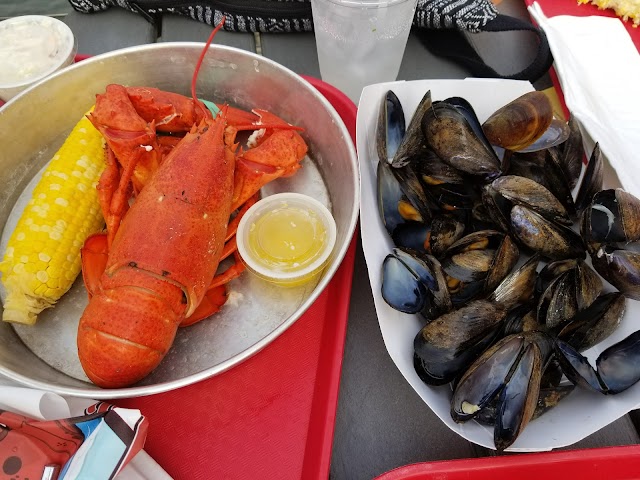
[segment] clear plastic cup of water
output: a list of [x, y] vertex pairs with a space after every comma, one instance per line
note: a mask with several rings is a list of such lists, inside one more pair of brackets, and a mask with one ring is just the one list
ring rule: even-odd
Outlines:
[[312, 0], [312, 10], [320, 70], [322, 79], [341, 90], [357, 104], [359, 100], [362, 90], [366, 85], [396, 80], [398, 74], [414, 16], [417, 0]]

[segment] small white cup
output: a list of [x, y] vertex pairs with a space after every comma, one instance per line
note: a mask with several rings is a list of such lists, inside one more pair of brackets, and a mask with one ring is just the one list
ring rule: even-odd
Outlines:
[[[264, 280], [284, 286], [297, 286], [311, 281], [325, 269], [336, 242], [336, 224], [329, 210], [320, 202], [309, 196], [297, 193], [287, 192], [265, 197], [249, 208], [240, 221], [236, 235], [238, 252], [248, 270]], [[315, 242], [302, 242], [296, 245], [294, 230], [301, 232], [310, 233]], [[283, 244], [292, 254], [285, 257], [281, 255]], [[307, 253], [294, 259], [296, 247], [300, 254]], [[272, 235], [277, 234], [277, 239]]]
[[62, 22], [52, 17], [32, 15], [9, 18], [0, 22], [0, 99], [7, 101], [31, 85], [50, 75], [73, 62], [77, 48], [75, 38], [70, 28]]
[[417, 0], [312, 0], [312, 12], [319, 63], [322, 80], [327, 82], [341, 90], [357, 104], [365, 85], [396, 80], [398, 74], [414, 16]]

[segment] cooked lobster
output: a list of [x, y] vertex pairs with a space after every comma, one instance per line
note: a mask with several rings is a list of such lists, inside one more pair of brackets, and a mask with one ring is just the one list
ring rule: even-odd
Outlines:
[[[280, 176], [294, 174], [306, 154], [307, 145], [294, 127], [268, 112], [247, 113], [223, 105], [215, 119], [195, 96], [195, 82], [201, 61], [219, 25], [213, 32], [202, 53], [193, 77], [191, 98], [146, 87], [127, 88], [117, 85], [108, 85], [105, 94], [97, 95], [96, 106], [89, 118], [107, 140], [107, 165], [97, 187], [107, 228], [106, 234], [89, 238], [83, 249], [83, 273], [90, 300], [80, 320], [77, 345], [81, 364], [90, 380], [101, 387], [112, 388], [124, 387], [139, 381], [155, 369], [172, 345], [178, 327], [192, 324], [217, 311], [227, 299], [224, 283], [242, 273], [243, 267], [239, 261], [222, 274], [215, 277], [220, 260], [234, 251], [234, 229], [242, 212], [250, 205], [263, 185]], [[259, 130], [264, 132], [257, 146], [243, 151], [234, 141], [238, 130]], [[175, 132], [189, 130], [178, 142], [156, 135], [157, 131]], [[231, 214], [239, 210], [235, 218], [230, 222]], [[128, 207], [132, 194], [136, 201]]]

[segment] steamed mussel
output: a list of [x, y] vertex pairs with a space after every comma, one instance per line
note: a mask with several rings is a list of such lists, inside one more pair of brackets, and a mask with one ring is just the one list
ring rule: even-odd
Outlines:
[[[635, 245], [640, 239], [640, 201], [623, 190], [602, 190], [602, 157], [597, 143], [578, 186], [583, 157], [581, 132], [572, 118], [567, 124], [555, 119], [542, 93], [531, 93], [513, 101], [481, 124], [468, 101], [455, 97], [435, 101], [427, 91], [406, 128], [403, 107], [393, 93], [388, 91], [380, 111], [377, 136], [378, 168], [378, 204], [381, 218], [395, 246], [382, 265], [382, 296], [389, 306], [402, 312], [420, 315], [422, 326], [413, 341], [413, 367], [423, 382], [435, 386], [452, 384], [451, 416], [458, 423], [473, 418], [493, 426], [496, 449], [508, 449], [530, 421], [554, 406], [578, 384], [610, 395], [624, 390], [640, 379], [640, 332], [609, 347], [596, 361], [595, 369], [581, 353], [608, 338], [616, 330], [625, 312], [626, 297], [640, 299], [640, 252]], [[620, 291], [612, 292], [602, 278]]]

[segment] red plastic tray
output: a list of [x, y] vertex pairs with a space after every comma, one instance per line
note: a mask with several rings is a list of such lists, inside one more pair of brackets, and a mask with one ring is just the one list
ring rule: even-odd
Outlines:
[[551, 479], [616, 480], [636, 479], [640, 478], [640, 445], [542, 453], [464, 460], [442, 461], [409, 465], [395, 469], [376, 478], [378, 480], [503, 480]]
[[[119, 406], [139, 409], [150, 420], [145, 450], [175, 479], [276, 479], [328, 479], [338, 394], [354, 264], [356, 239], [355, 234], [345, 258], [328, 286], [309, 309], [290, 328], [258, 354], [228, 371], [204, 381], [173, 391], [146, 397], [115, 401]], [[333, 104], [355, 141], [356, 106], [338, 90], [319, 80], [305, 77]]]

